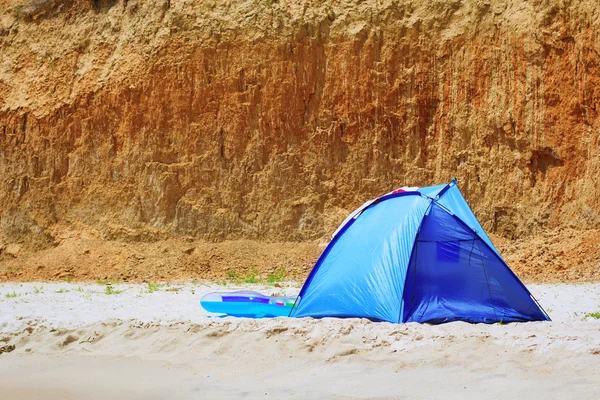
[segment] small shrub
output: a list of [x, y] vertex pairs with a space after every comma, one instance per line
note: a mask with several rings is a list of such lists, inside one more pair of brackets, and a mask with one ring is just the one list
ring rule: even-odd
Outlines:
[[595, 312], [591, 313], [587, 313], [584, 318], [588, 318], [588, 317], [596, 319], [600, 319], [600, 312]]

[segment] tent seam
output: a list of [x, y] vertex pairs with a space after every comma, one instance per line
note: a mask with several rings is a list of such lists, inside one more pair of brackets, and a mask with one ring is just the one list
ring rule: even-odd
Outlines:
[[[399, 301], [403, 302], [406, 288], [406, 282], [408, 278], [409, 270], [414, 251], [417, 246], [418, 240], [419, 235], [423, 226], [423, 223], [426, 217], [427, 213], [430, 209], [434, 202], [434, 199], [425, 195], [421, 196], [430, 200], [430, 202], [422, 216], [415, 237], [413, 245], [408, 261], [407, 269], [404, 281], [402, 297]], [[400, 308], [398, 320], [398, 323], [404, 322], [401, 315], [403, 310], [401, 306]], [[411, 312], [413, 311], [411, 304]]]

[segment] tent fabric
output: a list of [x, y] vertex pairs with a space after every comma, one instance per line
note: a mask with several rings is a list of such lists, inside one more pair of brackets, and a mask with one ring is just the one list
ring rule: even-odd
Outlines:
[[443, 206], [450, 210], [462, 221], [474, 231], [476, 232], [483, 241], [499, 255], [485, 231], [477, 219], [460, 191], [456, 185], [452, 185], [448, 190], [443, 197], [438, 200], [438, 204]]
[[418, 189], [418, 191], [426, 196], [431, 198], [435, 198], [439, 193], [439, 192], [444, 189], [449, 185], [445, 184], [440, 185], [425, 187]]
[[501, 321], [508, 322], [545, 320], [549, 319], [525, 287], [504, 262], [483, 230], [453, 181], [447, 185], [441, 185], [405, 192], [393, 192], [365, 204], [346, 219], [313, 268], [300, 293], [299, 301], [290, 314], [294, 317], [359, 317], [396, 323], [411, 322], [428, 322], [435, 323], [459, 321], [492, 323]]

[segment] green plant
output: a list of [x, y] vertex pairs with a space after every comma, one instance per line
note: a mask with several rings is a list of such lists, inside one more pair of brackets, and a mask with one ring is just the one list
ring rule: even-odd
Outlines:
[[217, 285], [226, 286], [227, 286], [227, 282], [228, 283], [226, 279], [221, 279], [223, 280], [217, 280], [216, 283]]
[[275, 284], [275, 283], [284, 281], [286, 275], [286, 271], [283, 267], [276, 270], [273, 274], [269, 274], [267, 278], [267, 283], [271, 285]]
[[13, 291], [12, 293], [6, 293], [5, 296], [7, 298], [15, 298], [19, 296], [16, 292]]
[[58, 292], [57, 290], [56, 293], [62, 293], [60, 294], [64, 293], [68, 293], [69, 291], [70, 290], [66, 290], [61, 288]]
[[74, 290], [81, 293], [85, 292], [84, 291], [84, 289], [80, 286], [76, 289]]
[[260, 277], [257, 276], [255, 271], [254, 268], [250, 268], [247, 275], [241, 278], [241, 281], [244, 283], [248, 283], [250, 284], [257, 283], [260, 281]]
[[34, 286], [34, 292], [37, 294], [41, 293], [41, 292], [43, 289], [43, 284], [42, 286], [38, 288], [37, 286]]
[[252, 284], [255, 283], [259, 283], [261, 280], [260, 276], [256, 272], [255, 268], [250, 268], [246, 275], [241, 276], [234, 270], [229, 270], [226, 272], [227, 278], [216, 283], [225, 286], [229, 282], [233, 282], [238, 284], [241, 283], [248, 283]]
[[594, 313], [589, 313], [585, 314], [584, 318], [586, 318], [590, 317], [596, 319], [600, 319], [600, 312], [592, 312]]
[[120, 294], [123, 293], [123, 290], [116, 290], [111, 286], [107, 286], [105, 292], [106, 295]]
[[108, 280], [97, 280], [96, 283], [100, 285], [111, 285], [111, 282]]
[[336, 16], [332, 6], [330, 5], [326, 5], [325, 7], [325, 11], [329, 20], [332, 21], [334, 21]]
[[148, 293], [152, 293], [158, 290], [163, 285], [161, 285], [157, 283], [150, 283], [150, 281], [147, 285], [147, 291]]
[[231, 280], [233, 280], [235, 281], [239, 279], [239, 277], [236, 271], [234, 270], [228, 270], [226, 273], [227, 277]]

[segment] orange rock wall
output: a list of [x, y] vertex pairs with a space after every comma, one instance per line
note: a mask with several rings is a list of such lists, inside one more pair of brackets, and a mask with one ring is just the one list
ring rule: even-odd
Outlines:
[[211, 240], [244, 238], [301, 241], [327, 237], [347, 213], [367, 199], [404, 185], [431, 185], [449, 181], [453, 176], [487, 230], [508, 238], [523, 237], [555, 227], [600, 228], [600, 52], [600, 8], [595, 1], [439, 1], [435, 2], [355, 0], [324, 2], [259, 1], [249, 2], [141, 1], [43, 2], [0, 0], [0, 53], [0, 227], [6, 241], [30, 240], [42, 246], [51, 244], [61, 229], [98, 232], [105, 239], [150, 240], [184, 234]]

